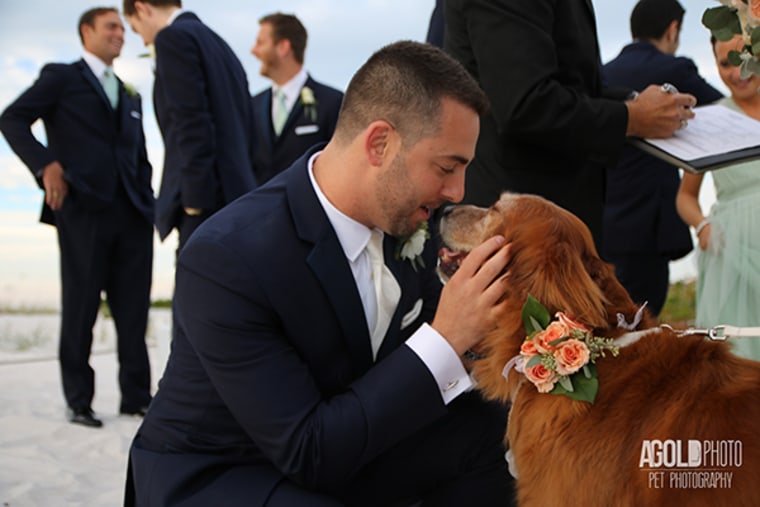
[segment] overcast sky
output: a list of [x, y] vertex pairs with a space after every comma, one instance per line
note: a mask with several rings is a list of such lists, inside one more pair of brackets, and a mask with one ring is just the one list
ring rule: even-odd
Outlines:
[[[258, 61], [249, 53], [259, 27], [257, 21], [263, 15], [277, 11], [296, 14], [305, 25], [309, 34], [305, 68], [319, 81], [344, 89], [356, 69], [377, 49], [399, 39], [423, 40], [434, 2], [426, 0], [214, 0], [185, 0], [184, 7], [195, 12], [203, 21], [227, 40], [246, 69], [252, 94], [270, 84], [258, 74]], [[54, 228], [37, 223], [42, 195], [28, 170], [11, 151], [4, 139], [0, 141], [0, 307], [58, 305], [58, 253]], [[32, 84], [46, 62], [71, 62], [81, 57], [82, 48], [77, 35], [77, 21], [82, 12], [95, 5], [120, 6], [120, 2], [94, 2], [87, 0], [0, 0], [0, 109], [4, 109], [20, 92]], [[159, 188], [163, 148], [151, 105], [152, 71], [148, 59], [137, 57], [145, 51], [141, 39], [128, 28], [121, 57], [114, 62], [116, 72], [124, 81], [133, 84], [143, 96], [144, 122], [149, 156], [154, 168], [154, 190]], [[725, 93], [725, 88], [718, 78], [708, 41], [709, 33], [700, 23], [702, 13], [706, 8], [719, 5], [716, 0], [680, 0], [687, 10], [679, 53], [693, 58], [705, 78]], [[613, 58], [630, 39], [629, 16], [636, 0], [594, 0], [603, 62]], [[173, 264], [177, 238], [173, 234], [162, 244], [156, 244], [153, 298], [170, 297], [173, 284]], [[677, 277], [693, 276], [694, 270], [690, 260], [674, 269]]]

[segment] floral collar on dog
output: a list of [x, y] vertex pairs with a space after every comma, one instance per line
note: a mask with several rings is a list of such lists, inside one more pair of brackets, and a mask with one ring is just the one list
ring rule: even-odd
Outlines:
[[555, 314], [556, 320], [552, 322], [548, 310], [529, 294], [521, 313], [527, 336], [521, 347], [519, 354], [508, 362], [503, 372], [505, 378], [513, 367], [535, 385], [540, 393], [562, 394], [576, 400], [585, 401], [593, 404], [598, 390], [598, 380], [595, 362], [598, 357], [605, 357], [605, 352], [609, 351], [614, 356], [618, 356], [619, 348], [612, 344], [612, 340], [607, 338], [594, 337], [589, 329], [573, 320], [560, 311]]

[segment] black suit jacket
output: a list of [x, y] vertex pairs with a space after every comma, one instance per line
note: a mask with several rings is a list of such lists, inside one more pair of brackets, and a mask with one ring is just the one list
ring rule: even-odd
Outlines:
[[[625, 146], [618, 164], [608, 170], [607, 185], [607, 200], [604, 212], [604, 254], [621, 255], [645, 253], [658, 254], [671, 259], [677, 259], [687, 254], [692, 248], [691, 235], [687, 226], [676, 212], [675, 199], [680, 183], [680, 178], [676, 167], [631, 146]], [[640, 41], [627, 45], [617, 57], [606, 64], [603, 69], [605, 81], [611, 86], [627, 86], [640, 92], [650, 84], [672, 83], [680, 91], [694, 95], [699, 104], [711, 103], [721, 98], [722, 94], [706, 82], [699, 74], [696, 66], [692, 60], [663, 53], [648, 42]]]
[[[14, 151], [28, 167], [37, 180], [39, 187], [44, 188], [38, 172], [57, 159], [64, 169], [64, 177], [71, 188], [68, 198], [91, 210], [102, 209], [113, 201], [119, 178], [131, 201], [142, 215], [152, 224], [154, 219], [154, 199], [151, 184], [152, 169], [146, 155], [142, 119], [141, 98], [132, 91], [128, 93], [120, 81], [119, 85], [120, 103], [116, 111], [111, 107], [101, 84], [83, 59], [70, 64], [48, 64], [43, 68], [37, 81], [10, 104], [0, 117], [0, 128]], [[40, 117], [43, 121], [47, 137], [47, 146], [43, 144], [32, 135], [31, 126]], [[42, 222], [54, 224], [52, 211], [43, 203]]]
[[590, 0], [446, 0], [445, 5], [445, 48], [471, 72], [491, 100], [491, 110], [481, 119], [481, 130], [474, 162], [467, 172], [465, 201], [482, 205], [491, 205], [504, 190], [542, 195], [578, 215], [590, 227], [598, 246], [601, 238], [602, 209], [604, 200], [604, 165], [615, 160], [624, 142], [627, 125], [627, 109], [622, 102], [603, 98], [599, 53], [593, 7]]
[[254, 158], [254, 170], [258, 183], [262, 184], [288, 167], [306, 151], [316, 144], [329, 141], [334, 132], [343, 98], [343, 92], [317, 82], [309, 76], [304, 86], [312, 90], [317, 103], [313, 111], [307, 111], [299, 97], [291, 111], [279, 137], [275, 134], [272, 122], [272, 88], [267, 89], [254, 96], [252, 100], [256, 123], [256, 150]]
[[162, 240], [177, 225], [184, 207], [197, 208], [213, 211], [255, 187], [252, 165], [253, 143], [253, 122], [247, 78], [244, 69], [230, 47], [215, 33], [203, 24], [193, 13], [184, 12], [172, 24], [159, 31], [155, 38], [156, 68], [154, 87], [154, 99], [157, 118], [164, 140], [165, 154], [163, 174], [157, 204], [157, 228]]
[[138, 501], [145, 495], [162, 505], [185, 487], [198, 491], [212, 486], [215, 471], [247, 465], [246, 479], [254, 492], [249, 504], [260, 506], [273, 486], [285, 476], [313, 490], [334, 491], [342, 486], [365, 465], [405, 437], [447, 413], [435, 380], [415, 353], [403, 343], [424, 321], [432, 320], [441, 287], [434, 270], [436, 251], [429, 240], [424, 253], [428, 269], [417, 273], [408, 260], [394, 259], [397, 240], [386, 235], [384, 247], [386, 262], [402, 288], [400, 302], [374, 364], [365, 315], [348, 261], [311, 185], [306, 165], [311, 151], [269, 183], [221, 210], [197, 229], [178, 257], [174, 310], [175, 320], [171, 355], [157, 393], [131, 452], [136, 483], [151, 484], [150, 489], [138, 491]]

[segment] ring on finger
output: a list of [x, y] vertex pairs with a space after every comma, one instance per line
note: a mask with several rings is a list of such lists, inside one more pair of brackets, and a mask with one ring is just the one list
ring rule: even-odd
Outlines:
[[680, 128], [683, 129], [688, 125], [688, 121], [684, 119], [681, 119], [680, 122]]

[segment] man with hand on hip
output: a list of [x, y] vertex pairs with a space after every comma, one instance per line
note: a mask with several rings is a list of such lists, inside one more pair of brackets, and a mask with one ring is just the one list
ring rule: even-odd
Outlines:
[[[124, 27], [116, 8], [95, 8], [83, 13], [79, 23], [79, 32], [84, 48], [84, 58], [71, 64], [49, 64], [43, 68], [37, 81], [11, 104], [0, 117], [0, 128], [14, 151], [30, 169], [45, 192], [41, 222], [56, 225], [60, 251], [62, 303], [59, 354], [63, 387], [70, 422], [90, 427], [103, 426], [91, 408], [95, 387], [95, 374], [89, 363], [94, 327], [104, 290], [117, 332], [121, 398], [120, 413], [143, 416], [150, 401], [150, 366], [145, 342], [152, 275], [154, 200], [151, 184], [152, 168], [146, 156], [140, 96], [113, 73], [112, 62], [119, 56], [124, 39]], [[42, 118], [47, 135], [47, 146], [41, 143], [32, 135], [31, 124]]]

